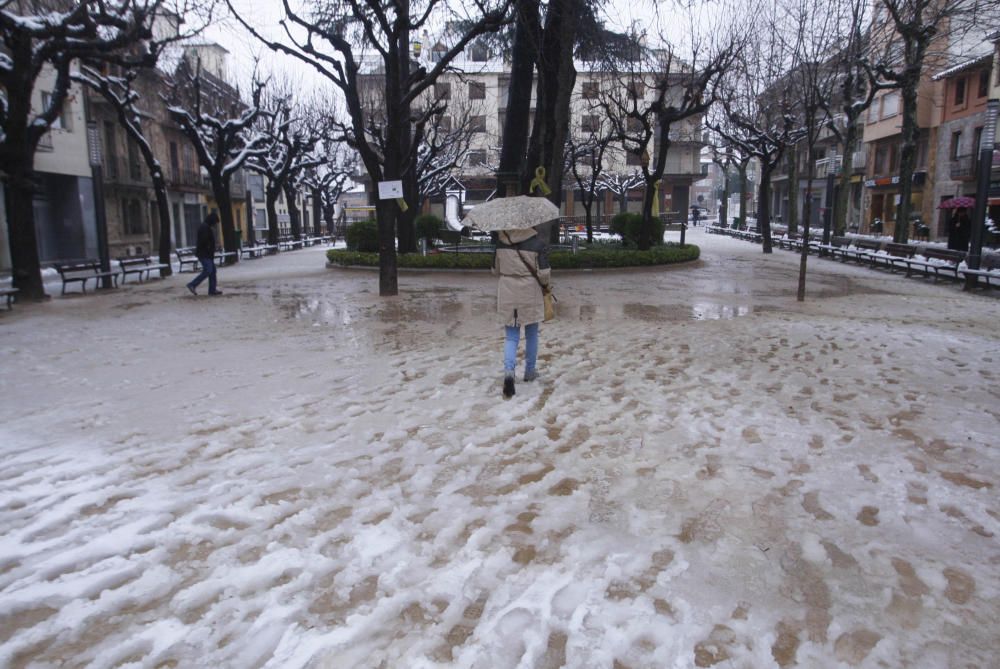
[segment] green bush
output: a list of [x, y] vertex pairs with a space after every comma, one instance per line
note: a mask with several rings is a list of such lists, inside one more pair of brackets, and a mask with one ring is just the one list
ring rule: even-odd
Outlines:
[[347, 247], [352, 251], [357, 251], [365, 253], [378, 253], [378, 236], [377, 223], [372, 220], [354, 222], [348, 226], [345, 234]]
[[443, 220], [432, 214], [424, 214], [419, 216], [415, 219], [416, 233], [417, 238], [423, 238], [427, 239], [429, 244], [432, 244], [434, 240], [438, 239], [441, 231], [444, 226]]
[[[681, 247], [671, 243], [643, 251], [631, 249], [591, 249], [578, 251], [575, 255], [568, 251], [555, 251], [550, 254], [550, 263], [553, 269], [618, 268], [623, 267], [663, 265], [696, 260], [700, 254], [700, 248], [691, 244]], [[399, 267], [435, 269], [477, 269], [488, 270], [492, 264], [492, 253], [437, 253], [424, 256], [417, 254], [400, 254], [397, 258]], [[327, 251], [329, 263], [344, 266], [378, 266], [378, 254], [338, 250]]]
[[[622, 239], [625, 246], [637, 248], [643, 219], [642, 215], [638, 213], [623, 212], [614, 216], [611, 220], [611, 231], [619, 235]], [[651, 223], [651, 242], [653, 246], [661, 245], [663, 241], [664, 225], [658, 218], [652, 218]]]

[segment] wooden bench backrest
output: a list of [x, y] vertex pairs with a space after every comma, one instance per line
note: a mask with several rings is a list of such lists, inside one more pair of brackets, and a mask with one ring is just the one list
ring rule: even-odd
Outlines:
[[147, 256], [130, 256], [117, 258], [117, 260], [122, 266], [137, 265], [142, 264], [146, 265], [150, 264], [151, 260], [150, 256], [146, 255]]
[[913, 245], [905, 244], [887, 243], [885, 249], [888, 253], [895, 256], [908, 257], [912, 257], [915, 253], [916, 249]]
[[837, 247], [844, 247], [849, 246], [851, 242], [851, 238], [838, 236], [831, 237], [831, 245]]
[[96, 260], [88, 260], [86, 261], [76, 261], [69, 263], [54, 263], [54, 266], [60, 274], [80, 272], [96, 272], [100, 271], [100, 262]]
[[855, 241], [855, 246], [859, 248], [871, 250], [876, 251], [881, 248], [881, 242], [873, 240], [868, 240], [863, 239]]
[[947, 250], [928, 248], [923, 251], [922, 255], [927, 258], [944, 260], [956, 264], [956, 265], [966, 258], [964, 252], [953, 250]]

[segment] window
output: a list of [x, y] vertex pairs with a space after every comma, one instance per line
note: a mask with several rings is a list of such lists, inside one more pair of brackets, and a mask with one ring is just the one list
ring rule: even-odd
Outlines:
[[634, 80], [629, 82], [627, 88], [629, 97], [633, 99], [640, 99], [644, 97], [645, 93], [645, 85], [643, 82]]
[[434, 86], [435, 97], [440, 100], [447, 100], [451, 98], [451, 87], [450, 83], [436, 83]]
[[141, 163], [138, 148], [135, 141], [127, 141], [127, 146], [129, 169], [129, 176], [134, 181], [142, 181]]
[[510, 77], [506, 76], [501, 76], [498, 81], [498, 103], [501, 108], [506, 108], [509, 100]]
[[[68, 131], [72, 131], [72, 116], [68, 109], [68, 105], [64, 104], [59, 114], [50, 127], [54, 129], [63, 129]], [[51, 92], [42, 92], [42, 103], [43, 111], [49, 108], [51, 101]]]
[[876, 123], [878, 120], [878, 112], [881, 100], [880, 99], [876, 99], [872, 101], [871, 105], [868, 110], [867, 119], [867, 123]]
[[646, 164], [648, 161], [648, 156], [644, 150], [638, 151], [638, 152], [633, 148], [626, 147], [626, 164], [629, 166], [640, 166]]
[[468, 153], [467, 164], [470, 166], [475, 167], [486, 166], [487, 159], [485, 150], [473, 150]]
[[977, 127], [974, 131], [973, 147], [971, 153], [977, 157], [983, 147], [981, 147], [983, 131], [983, 127]]
[[478, 42], [471, 46], [470, 51], [471, 60], [475, 62], [484, 62], [488, 60], [489, 56], [489, 51], [485, 43], [482, 42]]
[[628, 117], [626, 121], [626, 129], [628, 133], [635, 134], [641, 134], [644, 130], [644, 126], [641, 119], [633, 117]]
[[952, 133], [949, 155], [952, 160], [957, 159], [960, 154], [962, 133], [960, 131]]
[[585, 99], [596, 99], [599, 95], [599, 82], [595, 81], [585, 81], [582, 85], [582, 97]]
[[179, 155], [177, 143], [172, 140], [169, 144], [171, 174], [174, 181], [179, 181], [180, 167]]
[[874, 164], [874, 174], [879, 175], [887, 174], [889, 162], [889, 146], [885, 144], [876, 146]]
[[478, 115], [470, 117], [470, 131], [473, 133], [486, 133], [486, 115]]
[[147, 230], [143, 204], [139, 199], [129, 199], [121, 200], [122, 229], [126, 235], [131, 235], [144, 234]]
[[982, 70], [979, 75], [977, 96], [980, 98], [984, 98], [988, 96], [989, 80], [989, 70]]
[[468, 96], [470, 100], [482, 100], [486, 98], [486, 86], [484, 82], [469, 82], [468, 89]]
[[104, 137], [104, 150], [105, 148], [104, 162], [109, 178], [118, 178], [118, 168], [116, 138], [116, 127], [114, 122], [110, 121], [103, 121]]
[[966, 79], [963, 77], [955, 80], [954, 97], [954, 106], [961, 106], [965, 104], [966, 84]]
[[441, 61], [444, 56], [447, 52], [447, 47], [440, 43], [438, 43], [432, 48], [431, 56], [432, 62], [437, 62]]
[[597, 115], [583, 115], [581, 122], [581, 131], [584, 132], [594, 133], [599, 131], [601, 126], [600, 117]]
[[442, 115], [440, 119], [439, 126], [439, 131], [445, 133], [450, 133], [452, 129], [452, 117], [449, 115]]
[[888, 94], [882, 98], [882, 109], [881, 118], [885, 119], [894, 116], [899, 113], [899, 102], [900, 100], [898, 92], [894, 92]]

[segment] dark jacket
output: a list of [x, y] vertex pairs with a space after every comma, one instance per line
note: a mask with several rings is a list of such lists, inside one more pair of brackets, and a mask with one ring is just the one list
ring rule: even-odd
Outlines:
[[216, 239], [213, 227], [204, 221], [199, 226], [197, 232], [196, 255], [199, 259], [204, 258], [213, 259], [217, 248]]

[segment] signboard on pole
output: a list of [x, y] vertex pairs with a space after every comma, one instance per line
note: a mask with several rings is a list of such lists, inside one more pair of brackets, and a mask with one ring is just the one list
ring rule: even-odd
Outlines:
[[401, 180], [396, 180], [394, 181], [387, 181], [379, 182], [378, 184], [379, 200], [387, 200], [401, 198], [403, 197], [403, 188]]

